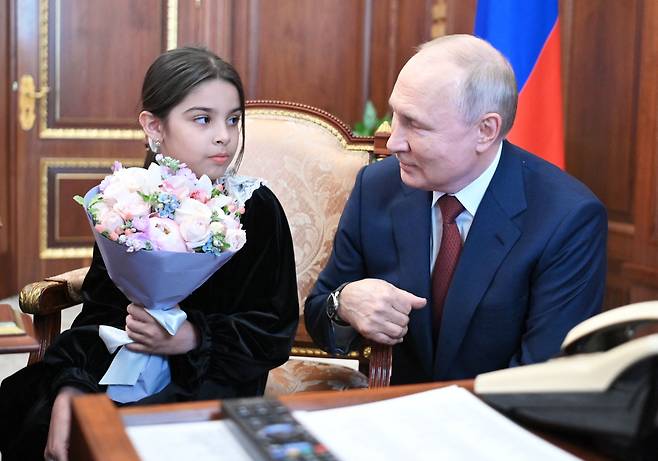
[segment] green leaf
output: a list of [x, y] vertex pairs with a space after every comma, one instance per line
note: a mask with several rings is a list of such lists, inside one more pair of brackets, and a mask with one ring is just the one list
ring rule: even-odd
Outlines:
[[368, 136], [368, 132], [366, 128], [365, 127], [363, 122], [357, 122], [354, 127], [352, 132], [356, 135], [361, 136]]
[[83, 197], [79, 195], [75, 195], [73, 198], [74, 201], [80, 205], [84, 207], [84, 199]]
[[391, 121], [391, 114], [387, 113], [381, 118], [377, 117], [376, 109], [372, 101], [368, 100], [365, 105], [364, 110], [363, 120], [356, 122], [352, 130], [355, 135], [360, 136], [372, 136], [377, 128], [380, 126], [383, 121]]
[[366, 103], [364, 111], [363, 123], [366, 129], [371, 132], [376, 128], [377, 118], [376, 110], [374, 105], [369, 99]]

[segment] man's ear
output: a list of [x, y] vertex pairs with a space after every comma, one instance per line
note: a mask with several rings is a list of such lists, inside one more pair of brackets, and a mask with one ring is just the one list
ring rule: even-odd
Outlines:
[[489, 149], [489, 147], [497, 141], [501, 131], [502, 117], [496, 113], [487, 113], [482, 118], [478, 125], [478, 137], [476, 149], [480, 153], [484, 152]]
[[138, 119], [141, 126], [146, 135], [153, 141], [163, 141], [163, 124], [161, 120], [149, 111], [142, 111], [139, 115]]

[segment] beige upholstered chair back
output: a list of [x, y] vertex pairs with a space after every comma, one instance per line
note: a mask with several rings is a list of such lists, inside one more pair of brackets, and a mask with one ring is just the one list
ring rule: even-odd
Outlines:
[[348, 127], [331, 115], [318, 109], [293, 103], [258, 101], [248, 102], [246, 116], [246, 140], [244, 157], [239, 173], [264, 178], [281, 202], [286, 213], [293, 237], [300, 303], [300, 314], [305, 299], [331, 253], [334, 235], [346, 201], [353, 186], [357, 172], [372, 159], [373, 138], [354, 138]]

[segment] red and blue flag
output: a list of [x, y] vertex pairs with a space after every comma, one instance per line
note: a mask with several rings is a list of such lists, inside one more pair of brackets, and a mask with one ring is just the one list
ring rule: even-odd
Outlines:
[[514, 68], [519, 90], [519, 100], [515, 123], [507, 138], [515, 144], [538, 155], [564, 169], [564, 146], [561, 80], [561, 59], [558, 0], [478, 0], [474, 34], [486, 40], [504, 54]]

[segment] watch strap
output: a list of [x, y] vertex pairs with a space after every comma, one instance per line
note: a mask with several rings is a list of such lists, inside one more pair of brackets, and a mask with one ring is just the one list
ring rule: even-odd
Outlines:
[[327, 313], [331, 321], [340, 326], [350, 326], [349, 322], [346, 322], [339, 317], [337, 312], [339, 305], [339, 296], [342, 290], [349, 282], [345, 282], [337, 288], [330, 293], [327, 299]]

